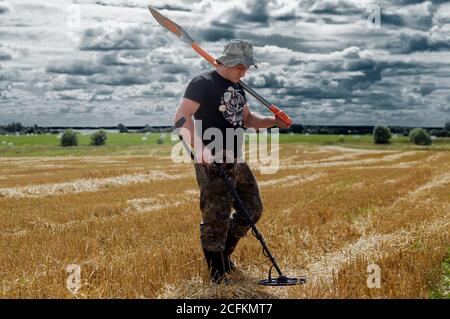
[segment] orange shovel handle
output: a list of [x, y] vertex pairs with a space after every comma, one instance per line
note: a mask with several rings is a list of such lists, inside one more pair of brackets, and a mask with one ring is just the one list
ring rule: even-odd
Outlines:
[[192, 48], [200, 55], [216, 68], [218, 67], [218, 64], [216, 63], [216, 59], [214, 58], [201, 48], [197, 43], [193, 42], [191, 45]]
[[277, 117], [281, 119], [286, 125], [290, 126], [293, 122], [293, 120], [284, 112], [274, 105], [273, 104], [267, 107], [277, 116], [275, 117]]

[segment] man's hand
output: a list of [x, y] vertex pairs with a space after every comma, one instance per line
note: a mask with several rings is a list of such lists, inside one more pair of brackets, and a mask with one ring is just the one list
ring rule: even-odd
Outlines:
[[275, 117], [275, 125], [280, 128], [288, 128], [292, 125], [287, 125], [283, 120], [276, 116]]
[[243, 111], [244, 115], [244, 126], [248, 128], [256, 128], [254, 129], [269, 128], [275, 126], [282, 128], [288, 128], [292, 125], [286, 125], [279, 117], [275, 116], [263, 116], [255, 112], [251, 112], [248, 105], [246, 104]]

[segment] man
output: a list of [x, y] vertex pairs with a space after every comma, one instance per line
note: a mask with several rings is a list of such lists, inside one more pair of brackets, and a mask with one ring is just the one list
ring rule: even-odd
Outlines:
[[[237, 211], [230, 191], [225, 182], [219, 175], [219, 169], [211, 163], [219, 163], [226, 172], [236, 186], [237, 192], [255, 223], [259, 220], [262, 213], [263, 207], [257, 183], [254, 176], [246, 163], [242, 161], [240, 146], [243, 141], [243, 127], [256, 129], [277, 126], [283, 128], [288, 128], [282, 120], [273, 116], [262, 116], [251, 111], [246, 102], [245, 93], [239, 83], [240, 79], [244, 77], [251, 65], [256, 67], [252, 45], [248, 42], [241, 40], [233, 40], [226, 45], [222, 56], [217, 59], [218, 67], [215, 71], [208, 72], [195, 77], [189, 84], [174, 117], [174, 123], [184, 116], [186, 121], [181, 132], [184, 139], [190, 142], [196, 156], [195, 170], [198, 184], [200, 188], [200, 206], [202, 213], [202, 221], [200, 226], [201, 236], [201, 243], [205, 257], [213, 282], [220, 283], [226, 274], [236, 269], [230, 258], [240, 238], [244, 237], [250, 228], [249, 224], [243, 212]], [[209, 147], [214, 139], [206, 137], [203, 133], [211, 128], [217, 128], [222, 134], [222, 147]], [[201, 131], [194, 133], [194, 124], [192, 117], [201, 124]], [[235, 129], [238, 142], [234, 143], [235, 135], [227, 136], [227, 129]], [[232, 207], [236, 210], [231, 214]], [[195, 127], [197, 132], [200, 127]]]

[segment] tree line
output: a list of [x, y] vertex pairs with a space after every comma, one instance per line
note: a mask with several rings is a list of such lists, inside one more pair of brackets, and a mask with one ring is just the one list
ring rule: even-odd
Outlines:
[[[376, 126], [330, 126], [293, 124], [289, 129], [280, 129], [279, 133], [320, 134], [347, 135], [361, 135], [372, 134]], [[0, 125], [0, 134], [48, 134], [59, 134], [67, 128], [40, 127], [36, 124], [29, 126], [24, 125], [19, 122], [12, 122], [6, 125]], [[105, 129], [115, 129], [122, 133], [134, 132], [137, 133], [156, 133], [171, 132], [174, 128], [170, 126], [151, 126], [147, 124], [143, 127], [133, 126], [127, 126], [120, 122], [116, 127], [102, 127]], [[440, 137], [446, 137], [450, 136], [450, 120], [441, 128], [422, 128], [430, 135]], [[414, 128], [412, 127], [390, 126], [390, 133], [399, 135], [408, 136]]]

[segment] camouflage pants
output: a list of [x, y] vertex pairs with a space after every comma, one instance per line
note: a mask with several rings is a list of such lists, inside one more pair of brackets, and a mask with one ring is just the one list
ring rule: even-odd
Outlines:
[[[225, 181], [221, 178], [219, 169], [210, 164], [203, 165], [199, 164], [194, 164], [196, 173], [197, 181], [200, 188], [200, 208], [202, 212], [202, 221], [200, 225], [201, 238], [201, 245], [204, 250], [219, 252], [224, 250], [227, 236], [242, 237], [246, 236], [247, 231], [251, 228], [245, 213], [237, 210], [231, 191]], [[262, 215], [263, 207], [258, 186], [254, 176], [247, 163], [232, 163], [230, 164], [220, 164], [232, 181], [240, 198], [254, 222], [256, 223]], [[202, 173], [201, 165], [206, 169], [202, 170], [207, 174]]]

